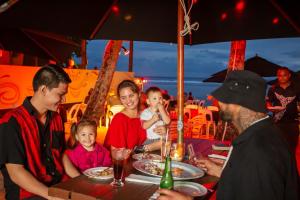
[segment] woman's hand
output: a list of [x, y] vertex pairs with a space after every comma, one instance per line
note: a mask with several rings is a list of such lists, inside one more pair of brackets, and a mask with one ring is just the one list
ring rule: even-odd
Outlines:
[[175, 191], [166, 189], [159, 189], [157, 192], [161, 194], [157, 199], [158, 200], [190, 200], [194, 199], [192, 197]]
[[158, 125], [160, 126], [156, 126], [153, 130], [154, 132], [160, 135], [165, 134], [167, 131], [166, 127], [164, 126], [166, 125]]

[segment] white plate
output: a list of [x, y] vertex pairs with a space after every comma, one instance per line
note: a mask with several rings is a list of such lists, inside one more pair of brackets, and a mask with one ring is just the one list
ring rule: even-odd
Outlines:
[[[101, 167], [97, 167], [95, 168], [91, 168], [84, 171], [83, 174], [91, 178], [99, 179], [104, 180], [110, 179], [113, 178], [113, 168]], [[108, 169], [112, 172], [109, 175], [103, 176], [98, 175], [99, 171], [100, 172], [105, 170]]]
[[191, 182], [175, 181], [174, 184], [174, 190], [194, 197], [203, 196], [207, 194], [207, 189], [202, 185], [197, 183]]
[[161, 156], [156, 154], [143, 153], [140, 153], [132, 155], [132, 158], [138, 160], [157, 160], [157, 161], [161, 160]]
[[[176, 180], [186, 180], [199, 178], [203, 176], [204, 176], [204, 171], [194, 166], [184, 163], [180, 162], [172, 161], [172, 168], [179, 168], [182, 170], [183, 170], [181, 174], [177, 176], [173, 174], [173, 179]], [[145, 166], [151, 164], [151, 165], [155, 165], [162, 170], [164, 169], [164, 167], [165, 163], [155, 162], [148, 160], [139, 160], [141, 161], [137, 161], [133, 162], [133, 167], [139, 171], [149, 175], [157, 176], [158, 177], [162, 177], [161, 175], [155, 174], [145, 169]]]

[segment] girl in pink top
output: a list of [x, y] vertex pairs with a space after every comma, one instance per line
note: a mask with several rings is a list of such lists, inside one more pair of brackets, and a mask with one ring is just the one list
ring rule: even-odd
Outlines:
[[71, 126], [71, 135], [68, 142], [70, 149], [66, 151], [66, 153], [74, 166], [82, 172], [86, 170], [86, 169], [103, 166], [107, 167], [112, 165], [109, 151], [101, 145], [96, 143], [97, 126], [95, 122], [85, 120]]

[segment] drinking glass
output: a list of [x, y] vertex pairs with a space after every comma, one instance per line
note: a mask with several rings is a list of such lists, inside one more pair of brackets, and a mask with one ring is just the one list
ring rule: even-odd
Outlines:
[[125, 164], [131, 152], [131, 150], [130, 149], [122, 148], [116, 148], [112, 147], [111, 152], [113, 164], [114, 178], [113, 182], [111, 184], [112, 186], [117, 187], [122, 187], [124, 184], [122, 180], [124, 171]]
[[170, 152], [171, 146], [171, 137], [167, 134], [163, 134], [161, 137], [161, 161], [164, 162], [166, 157], [166, 154], [167, 156]]
[[180, 145], [177, 143], [173, 143], [171, 149], [170, 155], [172, 159], [172, 160], [177, 161], [182, 161], [184, 157], [185, 153], [185, 144], [180, 144]]

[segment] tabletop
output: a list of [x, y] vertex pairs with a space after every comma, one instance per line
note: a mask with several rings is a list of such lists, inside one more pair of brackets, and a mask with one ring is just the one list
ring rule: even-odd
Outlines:
[[[113, 180], [98, 180], [90, 178], [84, 175], [79, 176], [68, 180], [50, 187], [49, 191], [49, 195], [55, 197], [59, 197], [64, 199], [81, 200], [121, 200], [138, 200], [149, 199], [155, 192], [159, 186], [154, 184], [139, 183], [131, 182], [126, 181], [123, 187], [117, 188], [113, 188], [110, 184]], [[211, 176], [205, 175], [204, 177], [192, 180], [190, 181], [196, 182], [201, 184], [208, 183], [217, 182], [218, 178]], [[132, 173], [137, 174], [142, 174], [135, 169], [132, 166], [133, 159], [130, 159], [129, 163], [125, 166], [125, 177]]]

